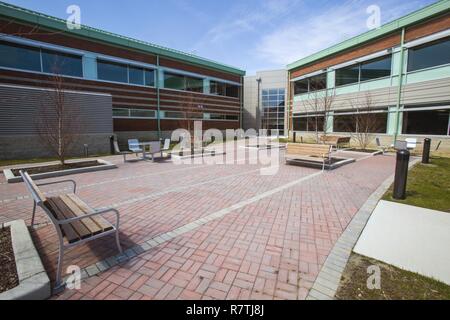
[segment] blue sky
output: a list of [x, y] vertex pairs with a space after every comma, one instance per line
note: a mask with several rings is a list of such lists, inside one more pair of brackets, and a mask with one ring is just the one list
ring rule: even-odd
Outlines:
[[62, 18], [67, 18], [66, 8], [73, 4], [80, 6], [82, 23], [91, 26], [197, 55], [241, 68], [252, 74], [258, 70], [282, 68], [287, 64], [339, 42], [368, 30], [366, 23], [369, 16], [365, 10], [371, 5], [378, 5], [381, 10], [381, 22], [385, 23], [435, 2], [434, 0], [247, 0], [120, 0], [6, 0], [6, 2]]

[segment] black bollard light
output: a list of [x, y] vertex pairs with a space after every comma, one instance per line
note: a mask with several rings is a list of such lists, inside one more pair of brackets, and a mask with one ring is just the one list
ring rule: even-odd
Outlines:
[[293, 134], [293, 142], [296, 143], [296, 138], [297, 134], [295, 131]]
[[429, 164], [430, 162], [430, 155], [431, 143], [431, 139], [427, 138], [424, 141], [423, 153], [422, 158], [422, 163], [425, 164]]
[[397, 157], [396, 166], [394, 186], [393, 198], [397, 200], [406, 200], [406, 191], [408, 171], [409, 166], [410, 152], [407, 150], [399, 150], [397, 153]]

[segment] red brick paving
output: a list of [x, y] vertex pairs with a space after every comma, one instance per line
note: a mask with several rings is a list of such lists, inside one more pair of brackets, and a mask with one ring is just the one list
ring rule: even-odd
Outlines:
[[[81, 291], [67, 290], [54, 298], [63, 299], [304, 299], [335, 242], [358, 210], [376, 188], [393, 173], [395, 158], [387, 156], [377, 156], [325, 173], [234, 211], [223, 217], [175, 238], [124, 263], [83, 281]], [[170, 163], [121, 163], [121, 157], [113, 157], [120, 169], [72, 176], [78, 183], [80, 197], [94, 207], [107, 206], [127, 200], [149, 195], [165, 190], [164, 194], [118, 206], [121, 216], [121, 243], [126, 248], [177, 228], [237, 203], [317, 172], [316, 169], [282, 165], [276, 176], [261, 176], [257, 170], [260, 166], [245, 164], [204, 166], [194, 165], [175, 166]], [[65, 266], [76, 264], [85, 267], [117, 253], [113, 239], [101, 239], [67, 251], [64, 261]], [[33, 231], [33, 237], [48, 272], [53, 278], [58, 247], [56, 236], [52, 226], [48, 225]], [[0, 203], [0, 216], [5, 221], [16, 219], [30, 220], [32, 202], [28, 199], [18, 199]], [[7, 185], [0, 177], [0, 201], [28, 195], [23, 184]], [[46, 221], [44, 215], [40, 211], [38, 222]], [[185, 189], [169, 191], [184, 185]]]

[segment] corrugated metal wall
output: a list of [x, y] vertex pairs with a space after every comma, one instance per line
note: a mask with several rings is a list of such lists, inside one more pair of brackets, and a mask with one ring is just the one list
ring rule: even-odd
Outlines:
[[[0, 135], [30, 135], [37, 133], [37, 123], [40, 117], [49, 116], [49, 109], [47, 106], [52, 100], [55, 94], [52, 90], [37, 89], [28, 87], [18, 87], [14, 86], [0, 85]], [[80, 134], [112, 134], [113, 130], [112, 115], [112, 99], [110, 95], [73, 92], [65, 92], [65, 101], [68, 107], [71, 108], [70, 114], [74, 115], [77, 122], [81, 122]]]

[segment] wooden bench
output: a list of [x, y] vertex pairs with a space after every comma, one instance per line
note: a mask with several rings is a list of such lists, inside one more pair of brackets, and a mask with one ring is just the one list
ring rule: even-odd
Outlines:
[[304, 160], [314, 162], [322, 163], [322, 170], [326, 169], [325, 168], [326, 160], [329, 160], [331, 156], [332, 146], [330, 145], [320, 144], [288, 143], [286, 149], [285, 160], [286, 158], [286, 163]]
[[[72, 180], [67, 180], [50, 183], [35, 184], [27, 172], [19, 171], [34, 201], [32, 220], [31, 225], [34, 226], [36, 207], [38, 206], [43, 209], [53, 224], [59, 237], [59, 253], [56, 283], [56, 288], [62, 287], [61, 279], [61, 275], [64, 250], [86, 242], [110, 235], [115, 234], [116, 245], [121, 254], [122, 250], [119, 239], [119, 224], [120, 216], [118, 211], [114, 209], [96, 210], [91, 208], [84, 202], [76, 196], [76, 183]], [[73, 193], [56, 196], [47, 198], [38, 186], [44, 186], [69, 182], [73, 183]], [[115, 214], [115, 224], [111, 223], [101, 215], [111, 213]]]
[[323, 144], [330, 145], [336, 148], [336, 149], [340, 149], [338, 148], [345, 145], [349, 145], [351, 140], [351, 137], [334, 136], [330, 136], [328, 135], [326, 136], [321, 136], [320, 139]]

